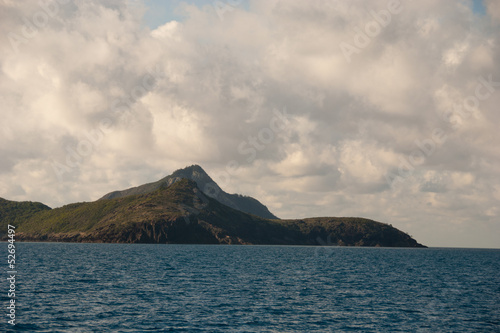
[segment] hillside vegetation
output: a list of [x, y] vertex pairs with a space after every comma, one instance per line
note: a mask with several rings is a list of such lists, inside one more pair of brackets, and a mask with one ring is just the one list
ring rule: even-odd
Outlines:
[[2, 221], [10, 221], [16, 225], [16, 236], [18, 240], [45, 241], [102, 242], [149, 243], [192, 243], [215, 244], [276, 244], [319, 245], [422, 247], [412, 237], [386, 224], [362, 218], [340, 218], [328, 217], [291, 220], [267, 219], [231, 208], [204, 194], [193, 180], [183, 179], [168, 186], [164, 185], [148, 193], [99, 200], [94, 202], [72, 204], [54, 209], [35, 203], [30, 206], [23, 202], [27, 210], [12, 208], [16, 206], [9, 203], [7, 213]]
[[8, 223], [16, 226], [21, 224], [28, 220], [35, 215], [40, 212], [50, 210], [50, 207], [38, 202], [30, 202], [32, 201], [21, 202], [11, 201], [0, 198], [0, 235], [6, 232]]

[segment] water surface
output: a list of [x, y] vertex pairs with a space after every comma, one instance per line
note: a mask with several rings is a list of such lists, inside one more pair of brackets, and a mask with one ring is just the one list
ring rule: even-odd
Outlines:
[[[500, 332], [500, 250], [460, 249], [411, 249], [275, 246], [169, 245], [34, 243], [17, 243], [17, 331], [42, 332], [80, 332], [103, 331], [129, 332], [150, 331], [179, 332], [411, 332]], [[7, 304], [7, 285], [2, 278], [2, 304]], [[10, 329], [4, 314], [0, 330]]]

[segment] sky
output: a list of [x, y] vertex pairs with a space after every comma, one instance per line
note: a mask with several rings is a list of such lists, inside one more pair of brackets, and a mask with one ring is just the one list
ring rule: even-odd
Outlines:
[[226, 192], [254, 196], [280, 218], [298, 218], [318, 216], [357, 216], [392, 224], [428, 246], [500, 248], [500, 112], [500, 1], [402, 1], [238, 0], [216, 1], [63, 0], [27, 1], [4, 0], [0, 2], [0, 197], [11, 200], [42, 202], [54, 208], [73, 202], [92, 201], [111, 191], [152, 182], [192, 164], [200, 164]]

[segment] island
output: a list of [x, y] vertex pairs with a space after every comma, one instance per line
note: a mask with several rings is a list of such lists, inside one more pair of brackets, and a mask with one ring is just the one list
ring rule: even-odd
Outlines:
[[16, 226], [16, 241], [120, 243], [204, 244], [255, 244], [399, 247], [425, 247], [407, 234], [387, 224], [360, 217], [317, 217], [298, 219], [279, 219], [257, 200], [253, 198], [224, 192], [205, 172], [200, 166], [194, 165], [177, 171], [159, 181], [121, 191], [112, 192], [93, 202], [74, 203], [53, 209], [41, 203], [11, 201], [0, 198], [0, 239], [7, 240], [7, 224]]

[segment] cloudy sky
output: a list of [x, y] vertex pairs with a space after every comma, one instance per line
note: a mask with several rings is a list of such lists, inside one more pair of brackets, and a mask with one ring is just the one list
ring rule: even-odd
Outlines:
[[0, 196], [7, 199], [41, 201], [54, 208], [71, 202], [95, 200], [110, 191], [155, 181], [186, 165], [200, 164], [225, 191], [255, 196], [281, 218], [321, 216], [361, 216], [392, 224], [428, 246], [500, 247], [500, 48], [500, 2], [494, 0], [474, 1], [314, 1], [290, 0], [164, 1], [111, 0], [101, 1], [28, 1], [2, 0], [0, 12]]

